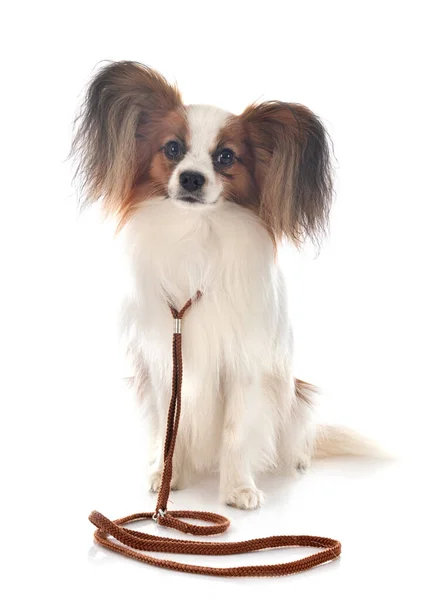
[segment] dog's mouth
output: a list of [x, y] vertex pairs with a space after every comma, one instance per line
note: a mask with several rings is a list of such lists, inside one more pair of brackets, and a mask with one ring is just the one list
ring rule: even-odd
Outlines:
[[181, 195], [176, 198], [179, 200], [190, 203], [190, 204], [199, 203], [203, 204], [205, 202], [201, 199], [193, 195]]
[[189, 204], [193, 205], [194, 204], [205, 204], [204, 200], [200, 197], [195, 195], [187, 194], [181, 194], [173, 196], [168, 196], [168, 198]]
[[168, 194], [165, 199], [171, 200], [175, 202], [180, 205], [184, 204], [188, 206], [200, 206], [205, 208], [210, 207], [216, 205], [217, 201], [216, 200], [211, 202], [206, 200], [203, 195], [189, 194]]

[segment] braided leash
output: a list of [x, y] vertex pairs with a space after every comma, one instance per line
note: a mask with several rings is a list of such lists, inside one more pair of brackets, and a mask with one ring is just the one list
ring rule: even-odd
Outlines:
[[[176, 539], [151, 535], [130, 529], [121, 525], [141, 520], [153, 520], [163, 526], [195, 535], [212, 535], [225, 532], [231, 523], [228, 519], [218, 514], [199, 511], [167, 511], [167, 504], [170, 492], [172, 472], [172, 462], [181, 410], [181, 396], [183, 373], [181, 324], [184, 314], [202, 294], [199, 290], [184, 306], [179, 312], [169, 304], [174, 320], [172, 394], [168, 412], [167, 427], [164, 448], [164, 464], [162, 478], [155, 512], [139, 513], [112, 521], [96, 511], [91, 512], [89, 519], [97, 528], [94, 534], [95, 541], [105, 547], [123, 555], [148, 564], [177, 571], [197, 574], [234, 577], [253, 576], [276, 576], [294, 574], [333, 560], [341, 555], [341, 543], [329, 538], [301, 535], [297, 536], [291, 535], [274, 536], [238, 542], [208, 542]], [[295, 546], [319, 548], [324, 549], [296, 561], [278, 564], [217, 568], [194, 565], [161, 559], [144, 554], [144, 551], [201, 555], [228, 555], [252, 552], [260, 550]], [[192, 519], [212, 524], [210, 525], [197, 525], [188, 523], [180, 519]]]

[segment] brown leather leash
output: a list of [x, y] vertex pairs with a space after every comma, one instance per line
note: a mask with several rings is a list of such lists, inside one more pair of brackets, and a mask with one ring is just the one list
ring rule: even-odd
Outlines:
[[[329, 538], [304, 535], [281, 535], [236, 542], [209, 542], [177, 539], [151, 535], [127, 528], [122, 525], [141, 520], [152, 520], [163, 526], [194, 535], [214, 535], [226, 531], [231, 522], [225, 517], [214, 513], [198, 511], [167, 511], [167, 504], [170, 492], [172, 472], [172, 462], [181, 410], [181, 397], [183, 373], [181, 322], [185, 313], [203, 294], [199, 291], [178, 311], [169, 304], [174, 320], [173, 347], [173, 367], [172, 394], [168, 412], [167, 427], [164, 448], [164, 464], [162, 478], [155, 512], [138, 513], [113, 521], [96, 511], [91, 512], [89, 519], [97, 528], [94, 534], [95, 541], [105, 547], [123, 555], [148, 564], [176, 571], [206, 575], [237, 577], [250, 576], [277, 576], [298, 573], [335, 559], [341, 555], [341, 543]], [[222, 568], [201, 566], [160, 559], [144, 554], [145, 551], [199, 555], [231, 555], [283, 547], [310, 547], [323, 549], [304, 558], [286, 563]], [[213, 524], [211, 525], [198, 525], [185, 522], [180, 519], [193, 519]]]

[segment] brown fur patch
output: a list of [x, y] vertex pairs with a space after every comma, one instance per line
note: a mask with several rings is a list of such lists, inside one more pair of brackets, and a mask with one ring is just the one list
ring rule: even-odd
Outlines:
[[73, 143], [72, 154], [80, 160], [77, 173], [81, 178], [87, 200], [104, 199], [106, 210], [117, 214], [130, 212], [130, 204], [136, 200], [135, 189], [142, 180], [144, 192], [149, 188], [148, 196], [162, 179], [156, 168], [154, 180], [149, 181], [148, 175], [156, 144], [161, 143], [160, 138], [164, 135], [163, 126], [171, 124], [180, 127], [183, 111], [180, 95], [176, 88], [168, 84], [164, 78], [152, 69], [138, 63], [127, 61], [108, 64], [95, 76], [89, 87], [84, 105], [76, 122], [79, 126]]
[[168, 159], [162, 150], [163, 146], [169, 141], [175, 140], [180, 141], [183, 146], [187, 146], [189, 142], [188, 127], [185, 109], [180, 107], [162, 118], [159, 123], [149, 124], [149, 135], [147, 136], [141, 125], [137, 134], [137, 161], [139, 168], [131, 193], [123, 199], [117, 211], [119, 218], [119, 229], [125, 224], [138, 206], [145, 200], [157, 196], [162, 196], [167, 194], [168, 183], [177, 162]]
[[254, 176], [260, 191], [260, 215], [277, 242], [284, 235], [298, 245], [307, 235], [316, 241], [325, 230], [332, 197], [332, 187], [329, 143], [326, 131], [318, 118], [304, 106], [273, 101], [248, 107], [240, 117], [245, 126], [255, 159]]
[[313, 400], [313, 395], [318, 394], [318, 388], [312, 384], [306, 382], [299, 379], [295, 378], [295, 392], [297, 399], [303, 402], [312, 407], [314, 405]]
[[[251, 210], [260, 217], [261, 205], [260, 201], [261, 197], [260, 182], [256, 177], [256, 159], [251, 141], [248, 136], [248, 129], [242, 117], [238, 116], [234, 116], [229, 118], [227, 123], [220, 133], [219, 137], [218, 148], [229, 148], [233, 150], [237, 156], [237, 160], [228, 170], [223, 172], [222, 176], [224, 181], [224, 195], [227, 200], [243, 206]], [[274, 234], [269, 224], [264, 221], [264, 225], [267, 229], [271, 237], [275, 247], [275, 258], [276, 256], [276, 242]]]
[[328, 143], [324, 129], [317, 117], [304, 106], [273, 102], [248, 107], [242, 115], [230, 118], [227, 124], [221, 131], [218, 148], [228, 147], [235, 151], [238, 159], [231, 167], [222, 172], [225, 196], [228, 200], [245, 206], [259, 215], [276, 245], [283, 235], [299, 244], [306, 235], [316, 239], [324, 231], [331, 201], [332, 191]]
[[228, 148], [234, 151], [237, 159], [230, 167], [222, 170], [221, 175], [224, 185], [224, 194], [227, 200], [240, 204], [252, 209], [257, 213], [259, 206], [259, 192], [254, 177], [254, 157], [250, 147], [245, 126], [239, 117], [231, 117], [225, 126], [220, 132], [217, 147], [219, 149]]

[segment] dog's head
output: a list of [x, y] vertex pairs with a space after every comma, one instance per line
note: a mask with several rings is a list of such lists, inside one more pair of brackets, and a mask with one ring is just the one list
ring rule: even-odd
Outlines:
[[185, 106], [177, 89], [169, 84], [160, 74], [141, 64], [124, 61], [110, 64], [102, 69], [90, 84], [72, 149], [79, 160], [79, 171], [89, 199], [103, 199], [107, 210], [116, 213], [122, 224], [128, 219], [134, 209], [147, 199], [159, 196], [165, 202], [172, 202], [187, 210], [206, 211], [217, 209], [223, 202], [234, 202], [250, 209], [259, 215], [275, 242], [285, 235], [296, 243], [308, 236], [316, 239], [325, 229], [332, 193], [329, 144], [326, 132], [320, 120], [305, 106], [274, 101], [249, 106], [239, 117], [212, 106], [197, 105]]

